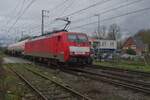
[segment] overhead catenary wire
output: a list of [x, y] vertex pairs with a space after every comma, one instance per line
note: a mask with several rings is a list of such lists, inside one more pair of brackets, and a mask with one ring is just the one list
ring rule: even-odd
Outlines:
[[63, 6], [63, 5], [69, 1], [70, 0], [65, 0], [59, 3], [59, 4], [55, 6], [51, 9], [50, 8], [51, 13], [51, 17], [55, 15], [52, 15], [54, 11], [55, 11], [59, 8]]
[[57, 5], [55, 6], [51, 9], [49, 10], [53, 10], [52, 11], [57, 9], [63, 5], [70, 0], [65, 0], [63, 1]]
[[[67, 15], [59, 17], [61, 18], [65, 17], [69, 17], [70, 16], [81, 12], [88, 9], [96, 6], [101, 5], [110, 1], [113, 1], [111, 0], [105, 0], [98, 2], [88, 6], [89, 7], [86, 7], [82, 9], [76, 11]], [[44, 25], [46, 26], [50, 25], [54, 22], [56, 18], [52, 19], [53, 20], [49, 23], [51, 24]], [[39, 25], [34, 28], [39, 27], [40, 27], [40, 25]]]
[[[129, 6], [140, 2], [144, 0], [136, 0], [132, 2], [131, 2], [118, 6], [111, 9], [109, 9], [105, 11], [98, 13], [97, 14], [101, 15], [106, 14], [113, 11], [118, 10], [121, 8]], [[89, 19], [90, 18], [95, 17], [95, 15], [91, 15], [93, 16], [89, 16], [85, 18], [81, 18], [74, 21], [71, 22], [78, 22]]]
[[[107, 21], [118, 18], [126, 16], [137, 13], [145, 11], [150, 10], [150, 7], [146, 7], [148, 8], [145, 8], [137, 10], [130, 12], [129, 12], [115, 16], [103, 19], [103, 20], [100, 21], [102, 22]], [[75, 29], [79, 28], [93, 24], [97, 23], [97, 21], [96, 21], [89, 23], [77, 26], [76, 26], [69, 29]]]
[[[128, 3], [125, 2], [125, 4], [122, 4], [118, 6], [111, 9], [109, 9], [99, 13], [96, 14], [100, 15], [103, 15], [113, 11], [118, 10], [121, 8], [122, 8], [135, 4], [140, 2], [144, 0], [136, 0]], [[72, 21], [73, 24], [76, 23], [83, 21], [84, 21], [93, 17], [95, 17], [95, 15], [93, 15], [86, 17], [77, 19], [77, 20]], [[60, 25], [60, 27], [62, 26], [64, 25]]]
[[76, 11], [67, 15], [61, 17], [68, 17], [79, 13], [83, 11], [87, 10], [96, 6], [101, 5], [110, 1], [113, 1], [111, 0], [104, 0], [99, 2], [98, 2], [88, 6], [89, 7], [86, 7], [82, 9]]
[[[63, 1], [57, 5], [55, 6], [51, 9], [50, 10], [50, 11], [54, 11], [60, 7], [62, 6], [70, 0], [65, 0]], [[42, 25], [37, 25], [33, 27], [31, 28], [34, 29], [41, 27], [40, 26]], [[52, 15], [52, 14], [51, 13], [51, 15]], [[52, 23], [52, 22], [51, 21], [51, 23]]]
[[64, 8], [64, 9], [61, 13], [60, 15], [62, 15], [73, 5], [76, 0], [71, 0], [70, 4]]
[[[119, 9], [125, 7], [132, 5], [136, 3], [138, 3], [142, 1], [143, 0], [135, 0], [135, 1], [123, 4], [122, 4], [119, 6], [115, 7], [111, 9], [109, 9], [99, 13], [97, 14], [105, 14]], [[94, 15], [90, 16], [89, 16], [86, 18], [77, 19], [77, 20], [71, 22], [75, 23], [83, 21], [91, 17], [94, 17]], [[62, 26], [62, 25], [61, 24], [61, 26]]]
[[[63, 3], [64, 7], [62, 12], [59, 12], [61, 13], [57, 16], [62, 15], [73, 5], [76, 0], [67, 0], [67, 1]], [[51, 23], [55, 22], [55, 20], [47, 24], [48, 27], [48, 24], [53, 24]], [[67, 4], [68, 1], [69, 4], [67, 6], [64, 4]], [[71, 2], [69, 2], [69, 1], [70, 1]], [[61, 4], [61, 6], [62, 6], [62, 5]]]
[[[81, 12], [89, 9], [97, 6], [100, 5], [104, 4], [110, 1], [113, 1], [111, 0], [102, 0], [104, 1], [97, 2], [86, 7], [76, 11], [67, 15], [59, 17], [62, 18], [63, 18], [71, 16], [77, 14]], [[53, 23], [54, 22], [56, 18], [54, 18], [51, 23]]]
[[[22, 7], [24, 1], [20, 2], [21, 1], [17, 2], [15, 6], [12, 11], [11, 11], [9, 15], [9, 19], [7, 21], [6, 19], [6, 24], [5, 24], [1, 27], [4, 28], [8, 27], [6, 26], [10, 24], [9, 23], [13, 22], [12, 21], [11, 14], [13, 18], [14, 17], [16, 16], [17, 18], [18, 12], [17, 11], [21, 12], [20, 11], [20, 10]], [[21, 4], [21, 8], [20, 6]], [[18, 8], [18, 9], [17, 10], [17, 8]], [[15, 13], [16, 13], [16, 14], [15, 15]], [[5, 29], [5, 30], [6, 30], [7, 29]]]
[[[20, 3], [21, 2], [18, 2], [13, 10], [12, 10], [11, 14], [15, 14], [13, 13], [17, 12], [17, 8], [19, 7]], [[12, 19], [8, 19], [10, 20], [7, 20], [6, 25], [8, 25]], [[22, 4], [24, 3], [21, 3], [21, 7], [22, 9]], [[22, 1], [24, 2], [26, 0]]]
[[17, 17], [17, 18], [10, 28], [9, 27], [8, 32], [15, 26], [20, 19], [30, 7], [36, 0], [32, 0], [26, 7], [23, 11], [21, 15]]
[[[122, 7], [117, 7], [110, 9], [106, 11], [103, 12], [107, 12], [108, 11], [109, 13], [109, 10], [112, 11], [110, 10], [114, 11], [118, 9], [119, 8], [125, 7], [126, 6], [124, 5], [128, 6], [127, 5], [128, 4], [122, 5]], [[137, 0], [135, 1], [134, 1], [130, 4], [129, 5], [133, 4], [139, 1], [139, 2], [143, 0]], [[71, 21], [73, 22], [77, 21], [75, 20], [76, 21]], [[96, 21], [95, 23], [97, 23]], [[101, 11], [101, 13], [102, 13], [102, 12]], [[111, 16], [111, 18], [112, 18], [112, 17]]]
[[[68, 4], [70, 5], [67, 5], [61, 13], [60, 15], [62, 15], [74, 4], [75, 0], [70, 0], [72, 1]], [[50, 22], [50, 24], [51, 24], [51, 23]], [[48, 27], [48, 24], [47, 25]]]

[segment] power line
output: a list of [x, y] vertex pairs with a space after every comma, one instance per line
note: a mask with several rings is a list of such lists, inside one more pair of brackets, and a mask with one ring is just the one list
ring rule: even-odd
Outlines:
[[[17, 15], [16, 13], [16, 18], [18, 14], [18, 17], [21, 13], [23, 9], [25, 4], [25, 0], [23, 0], [21, 7], [18, 13]], [[11, 21], [11, 20], [6, 24], [8, 25]]]
[[[20, 2], [18, 2], [13, 10], [12, 9], [11, 15], [13, 12], [13, 15], [15, 11], [16, 12], [18, 7], [19, 7]], [[8, 24], [11, 20], [10, 18], [6, 23], [7, 26]]]
[[[68, 6], [65, 7], [63, 11], [62, 11], [60, 15], [62, 15], [73, 5], [75, 0], [71, 0], [71, 1]], [[51, 22], [52, 23], [45, 25], [47, 26], [53, 23], [55, 21]]]
[[[113, 1], [111, 0], [104, 0], [99, 2], [98, 2], [88, 6], [89, 7], [86, 7], [82, 9], [76, 11], [67, 15], [61, 17], [59, 18], [67, 17], [73, 15], [74, 15], [81, 12], [90, 8], [92, 8], [96, 6], [101, 5], [110, 1]], [[54, 22], [56, 18], [54, 18], [51, 22], [50, 24], [52, 24]], [[47, 25], [46, 24], [46, 26], [47, 26]]]
[[[140, 2], [144, 0], [135, 0], [135, 1], [127, 3], [125, 1], [125, 4], [121, 4], [120, 6], [110, 9], [107, 10], [99, 13], [97, 13], [97, 15], [101, 15], [106, 14], [113, 11], [118, 10], [118, 9], [126, 7]], [[72, 21], [72, 23], [77, 23], [83, 21], [84, 21], [93, 17], [95, 17], [95, 15], [93, 15], [86, 17], [82, 18]], [[64, 25], [60, 25], [60, 27], [62, 26]]]
[[62, 6], [63, 5], [68, 1], [70, 0], [65, 0], [63, 1], [51, 9], [51, 10], [55, 10]]
[[[68, 1], [70, 0], [65, 0], [63, 1], [51, 9], [49, 10], [53, 11], [64, 5], [67, 1]], [[40, 27], [42, 25], [38, 25], [32, 28], [33, 29]], [[52, 22], [51, 21], [51, 23], [52, 23]]]
[[66, 15], [62, 17], [66, 17], [74, 15], [81, 12], [90, 8], [92, 8], [96, 6], [101, 5], [110, 1], [113, 1], [111, 0], [103, 0], [105, 1], [101, 1], [91, 5], [82, 9], [76, 11], [67, 15]]
[[62, 15], [74, 4], [75, 0], [72, 0], [70, 4], [66, 7], [65, 8], [63, 12], [60, 14]]
[[[138, 3], [139, 2], [144, 0], [137, 0], [123, 5], [121, 5], [117, 7], [104, 11], [98, 14], [103, 14], [104, 12], [104, 14], [118, 9], [121, 8], [128, 6], [132, 4]], [[73, 21], [71, 22], [77, 22], [77, 20]], [[81, 22], [83, 20], [81, 19], [80, 19]], [[94, 17], [92, 16], [94, 15], [90, 16], [90, 17]], [[94, 22], [94, 23], [98, 23], [96, 22]], [[82, 26], [82, 25], [81, 24], [81, 26]], [[35, 26], [35, 28], [36, 28], [36, 27]], [[32, 29], [33, 29], [33, 28], [32, 27]], [[79, 21], [79, 20], [78, 20], [78, 21]], [[92, 23], [93, 23], [93, 22], [92, 22]]]
[[[108, 18], [106, 18], [100, 21], [103, 22], [101, 21], [106, 21], [118, 18], [122, 17], [133, 14], [140, 12], [147, 11], [145, 10], [150, 10], [150, 7], [146, 7], [148, 8], [145, 8], [137, 10], [130, 12], [129, 12], [119, 15]], [[96, 21], [82, 25], [73, 27], [74, 28], [69, 28], [71, 29], [75, 29], [79, 28], [93, 24], [97, 23], [97, 21]]]
[[18, 16], [16, 20], [8, 30], [8, 32], [15, 26], [20, 19], [29, 8], [36, 0], [32, 0], [26, 7], [20, 16]]
[[[50, 10], [54, 12], [54, 10], [56, 10], [62, 6], [67, 2], [70, 0], [65, 0], [63, 1], [57, 5], [55, 6], [51, 9]], [[52, 15], [52, 14], [51, 13], [51, 15]]]
[[[135, 1], [127, 3], [123, 5], [121, 5], [117, 7], [110, 9], [107, 10], [100, 13], [96, 13], [100, 15], [101, 15], [114, 11], [124, 7], [126, 7], [130, 5], [132, 5], [136, 3], [138, 3], [144, 0], [135, 0]], [[90, 18], [94, 17], [94, 15], [84, 18], [81, 18], [74, 21], [71, 22], [77, 22], [89, 19]]]
[[[72, 7], [72, 3], [73, 4], [75, 0], [65, 0], [65, 1], [61, 3], [61, 6], [65, 5], [65, 3], [69, 2], [67, 1], [71, 1], [71, 2], [68, 6], [64, 7], [64, 9], [60, 14], [61, 16], [64, 12], [65, 14], [65, 10], [66, 12], [71, 5]], [[45, 26], [47, 26], [53, 23], [55, 20], [52, 21]], [[54, 8], [59, 8], [57, 6]], [[59, 7], [60, 7], [60, 6], [59, 5]]]

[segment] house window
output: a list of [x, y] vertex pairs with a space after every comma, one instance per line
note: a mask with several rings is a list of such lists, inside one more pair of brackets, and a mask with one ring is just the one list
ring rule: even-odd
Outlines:
[[106, 42], [102, 42], [102, 46], [106, 46]]
[[114, 46], [114, 42], [110, 42], [110, 46]]

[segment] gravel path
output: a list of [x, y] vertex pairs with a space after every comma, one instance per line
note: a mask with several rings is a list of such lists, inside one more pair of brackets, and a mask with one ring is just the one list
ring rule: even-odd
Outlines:
[[11, 63], [32, 63], [29, 61], [21, 58], [13, 57], [4, 57], [3, 59], [4, 63], [3, 61], [4, 64]]

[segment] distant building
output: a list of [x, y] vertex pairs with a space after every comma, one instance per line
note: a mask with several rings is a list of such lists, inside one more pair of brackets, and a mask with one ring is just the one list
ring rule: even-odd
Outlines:
[[133, 49], [136, 53], [136, 54], [141, 55], [142, 53], [147, 51], [148, 50], [148, 46], [146, 43], [145, 45], [141, 38], [142, 37], [136, 35], [132, 37], [129, 37], [124, 43], [122, 48], [124, 52], [125, 51], [129, 49]]
[[112, 52], [116, 50], [117, 48], [117, 44], [116, 40], [109, 40], [95, 39], [90, 39], [90, 41], [92, 48], [100, 50], [102, 52]]

